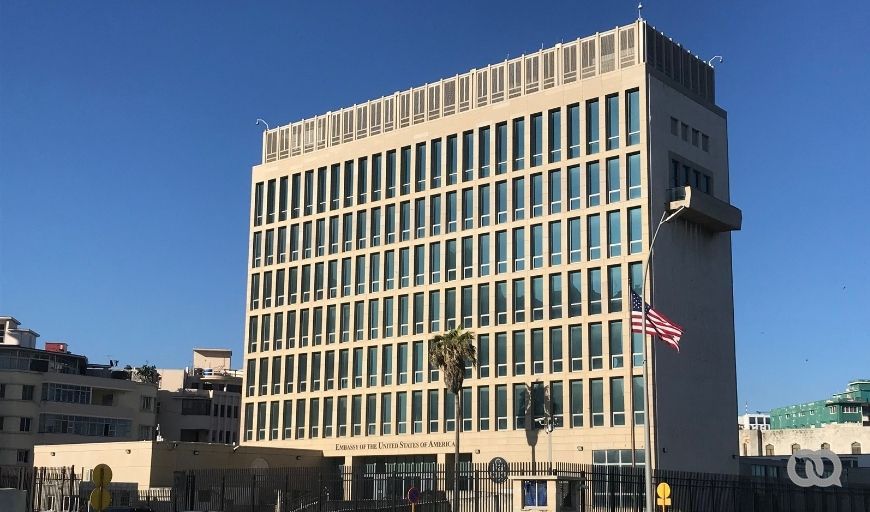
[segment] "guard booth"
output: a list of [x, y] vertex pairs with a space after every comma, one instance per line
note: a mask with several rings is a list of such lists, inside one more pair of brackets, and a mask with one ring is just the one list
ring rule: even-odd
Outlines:
[[545, 512], [581, 512], [584, 483], [582, 478], [574, 476], [560, 475], [521, 475], [510, 477], [512, 493], [512, 512], [526, 511]]

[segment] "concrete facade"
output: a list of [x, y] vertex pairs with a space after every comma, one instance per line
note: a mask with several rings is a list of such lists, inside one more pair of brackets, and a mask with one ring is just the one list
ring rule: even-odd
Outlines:
[[[282, 467], [318, 467], [324, 463], [321, 452], [302, 449], [279, 449], [249, 446], [235, 447], [221, 444], [203, 443], [138, 441], [134, 442], [88, 443], [53, 446], [36, 446], [34, 464], [39, 467], [74, 467], [89, 471], [99, 464], [107, 464], [113, 471], [112, 483], [116, 485], [127, 483], [136, 484], [140, 489], [172, 487], [175, 472], [202, 469], [258, 469]], [[85, 478], [90, 478], [89, 472], [85, 470]]]
[[156, 385], [132, 380], [131, 372], [102, 366], [88, 365], [86, 357], [66, 352], [66, 344], [59, 344], [52, 352], [35, 348], [35, 336], [8, 336], [13, 331], [32, 331], [18, 329], [17, 321], [4, 316], [6, 333], [0, 346], [0, 465], [17, 464], [32, 465], [34, 445], [146, 439], [152, 439], [155, 425]]
[[[264, 133], [263, 163], [253, 167], [242, 436], [244, 445], [315, 448], [346, 463], [391, 460], [450, 462], [455, 429], [461, 422], [463, 458], [479, 462], [499, 456], [511, 461], [544, 461], [551, 440], [554, 460], [625, 465], [643, 448], [644, 394], [653, 405], [654, 461], [658, 467], [698, 471], [737, 472], [734, 419], [737, 415], [730, 230], [739, 229], [741, 215], [730, 203], [726, 114], [714, 102], [713, 69], [643, 22], [639, 22]], [[452, 418], [453, 401], [426, 360], [428, 339], [458, 324], [475, 331], [481, 366], [467, 372], [463, 419]], [[680, 354], [631, 332], [630, 290], [641, 292], [641, 266], [662, 211], [682, 207], [682, 216], [662, 229], [648, 283], [648, 302], [686, 328]], [[657, 351], [650, 365], [652, 394], [641, 381], [644, 342]], [[547, 405], [558, 424], [551, 437], [534, 426]]]

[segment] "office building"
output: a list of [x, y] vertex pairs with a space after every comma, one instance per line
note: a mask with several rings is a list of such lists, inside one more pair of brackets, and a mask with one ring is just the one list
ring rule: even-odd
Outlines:
[[0, 465], [16, 464], [29, 465], [33, 463], [33, 445], [140, 440], [153, 438], [155, 422], [156, 385], [134, 380], [133, 372], [106, 365], [89, 364], [85, 356], [69, 353], [67, 344], [47, 342], [44, 349], [36, 348], [37, 333], [29, 329], [23, 329], [14, 317], [0, 315]]
[[232, 351], [227, 349], [194, 348], [192, 366], [181, 369], [159, 369], [160, 383], [157, 398], [158, 409], [157, 416], [158, 434], [161, 440], [208, 443], [238, 444], [239, 432], [242, 380], [242, 372], [231, 368]]
[[819, 427], [830, 424], [854, 424], [866, 426], [870, 426], [870, 380], [856, 380], [848, 383], [846, 390], [840, 393], [836, 393], [827, 399], [775, 408], [770, 411], [772, 429], [809, 428]]
[[[264, 132], [262, 162], [252, 170], [242, 444], [313, 448], [351, 464], [366, 464], [378, 471], [385, 462], [452, 463], [454, 429], [462, 428], [461, 459], [484, 462], [500, 455], [510, 461], [546, 461], [548, 434], [535, 426], [549, 407], [558, 425], [551, 436], [554, 460], [616, 465], [642, 461], [645, 393], [652, 399], [655, 465], [662, 468], [736, 472], [736, 397], [730, 231], [740, 228], [740, 211], [730, 205], [727, 116], [715, 102], [714, 68], [641, 20], [633, 23]], [[663, 211], [681, 209], [677, 218], [662, 229], [651, 268], [647, 300], [686, 329], [680, 354], [660, 344], [651, 370], [652, 394], [642, 380], [643, 338], [630, 332], [630, 290], [641, 293], [642, 264]], [[427, 363], [428, 340], [457, 325], [474, 331], [480, 366], [466, 370], [462, 418], [454, 417], [454, 396], [444, 390], [438, 371]]]

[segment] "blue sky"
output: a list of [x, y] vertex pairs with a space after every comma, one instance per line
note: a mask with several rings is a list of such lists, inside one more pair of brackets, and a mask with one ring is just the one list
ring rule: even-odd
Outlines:
[[[0, 1], [0, 296], [0, 314], [11, 314], [49, 340], [62, 340], [97, 362], [110, 357], [135, 364], [147, 361], [164, 366], [185, 366], [192, 346], [226, 346], [240, 352], [242, 343], [250, 168], [259, 159], [261, 131], [253, 121], [262, 116], [274, 126], [358, 102], [632, 21], [636, 17], [635, 2], [539, 2], [533, 11], [527, 2], [42, 2]], [[863, 257], [870, 249], [866, 140], [870, 139], [866, 88], [870, 78], [867, 2], [747, 2], [680, 1], [646, 2], [644, 15], [650, 22], [703, 58], [725, 55], [717, 70], [718, 103], [729, 112], [732, 201], [744, 211], [744, 229], [733, 236], [739, 401], [753, 410], [824, 397], [843, 388], [848, 378], [870, 377], [868, 275]]]

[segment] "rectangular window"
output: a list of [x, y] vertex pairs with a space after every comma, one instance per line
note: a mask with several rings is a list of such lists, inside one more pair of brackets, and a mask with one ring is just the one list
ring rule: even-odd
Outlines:
[[450, 192], [446, 194], [446, 211], [447, 233], [451, 233], [457, 231], [457, 219], [458, 215], [457, 208], [457, 201], [456, 192]]
[[530, 233], [531, 231], [531, 269], [537, 269], [543, 267], [543, 228], [541, 224], [531, 225]]
[[406, 241], [410, 239], [410, 228], [411, 224], [410, 211], [410, 201], [405, 201], [399, 204], [400, 241]]
[[581, 290], [581, 271], [573, 271], [568, 273], [568, 301], [569, 303], [568, 316], [571, 317], [581, 316], [582, 295]]
[[644, 385], [642, 376], [632, 376], [632, 406], [634, 417], [634, 421], [635, 425], [643, 425], [645, 420], [644, 415], [645, 409], [644, 405], [645, 397]]
[[544, 373], [544, 335], [542, 329], [532, 329], [531, 336], [532, 375]]
[[507, 323], [507, 281], [501, 281], [496, 283], [495, 292], [496, 320], [496, 325], [502, 325]]
[[540, 217], [543, 213], [543, 191], [542, 174], [538, 173], [530, 176], [530, 192], [531, 196], [530, 200], [531, 210], [531, 218]]
[[445, 290], [445, 324], [447, 329], [452, 329], [456, 327], [455, 319], [456, 313], [456, 290], [452, 288]]
[[400, 195], [405, 195], [410, 193], [411, 189], [411, 146], [407, 146], [400, 149], [400, 187], [399, 191]]
[[607, 212], [608, 234], [608, 257], [616, 257], [621, 255], [621, 234], [620, 211]]
[[550, 310], [549, 319], [557, 319], [562, 317], [562, 275], [557, 273], [558, 274], [551, 274], [549, 280], [549, 306]]
[[513, 300], [514, 322], [525, 322], [525, 284], [524, 279], [515, 279], [513, 282]]
[[255, 185], [254, 196], [254, 226], [258, 226], [262, 225], [263, 221], [263, 184], [264, 183], [260, 182]]
[[445, 253], [446, 281], [452, 281], [456, 279], [457, 255], [457, 240], [449, 240], [445, 242]]
[[579, 104], [573, 104], [568, 106], [568, 121], [567, 125], [568, 133], [568, 159], [580, 157], [580, 108]]
[[563, 371], [563, 356], [562, 333], [562, 327], [551, 327], [549, 333], [550, 366], [551, 373], [558, 373]]
[[[381, 360], [382, 375], [381, 379], [383, 387], [384, 386], [392, 385], [393, 354], [392, 345], [383, 345], [381, 353], [382, 362]], [[389, 299], [385, 299], [385, 301]]]
[[611, 361], [610, 368], [615, 369], [624, 367], [623, 360], [622, 325], [622, 320], [610, 321], [608, 327], [609, 346]]
[[562, 211], [562, 196], [561, 192], [562, 188], [561, 179], [561, 170], [554, 170], [549, 173], [548, 185], [549, 187], [549, 213], [552, 214], [558, 213]]
[[519, 271], [525, 269], [525, 238], [524, 234], [525, 230], [524, 228], [515, 228], [513, 231], [513, 248], [514, 270]]
[[513, 120], [512, 125], [513, 147], [512, 156], [513, 154], [513, 171], [524, 169], [525, 144], [524, 140], [525, 134], [525, 122], [524, 118], [518, 118]]
[[[333, 164], [330, 168], [330, 180], [329, 184], [330, 192], [330, 210], [336, 210], [340, 208], [341, 167], [340, 164]], [[291, 217], [296, 218], [299, 214], [299, 175], [293, 175], [293, 182], [291, 204]]]
[[376, 414], [377, 394], [368, 394], [366, 397], [366, 435], [373, 436], [377, 434], [377, 418]]
[[590, 387], [590, 398], [592, 418], [592, 427], [604, 426], [604, 400], [603, 379], [592, 379], [589, 381]]
[[[419, 383], [424, 381], [424, 358], [423, 341], [415, 341], [413, 345], [413, 350], [412, 354], [413, 358], [413, 365], [412, 369], [413, 373], [413, 383]], [[422, 300], [423, 294], [417, 294], [420, 298], [420, 302], [422, 306]]]
[[371, 190], [371, 201], [377, 201], [381, 199], [381, 181], [382, 159], [382, 154], [377, 154], [372, 157], [371, 176], [370, 182]]
[[428, 392], [428, 411], [429, 433], [435, 433], [439, 432], [439, 391], [436, 389], [430, 389]]
[[381, 415], [382, 435], [390, 435], [392, 432], [391, 397], [391, 393], [383, 393], [381, 396]]
[[430, 196], [430, 213], [431, 235], [436, 236], [441, 234], [441, 195]]
[[641, 198], [641, 181], [640, 158], [640, 153], [634, 153], [627, 156], [627, 173], [628, 195], [629, 199]]
[[588, 162], [586, 168], [587, 207], [598, 206], [600, 203], [600, 184], [599, 161]]
[[619, 98], [617, 94], [606, 96], [606, 136], [607, 138], [606, 149], [610, 150], [619, 148]]
[[422, 238], [426, 236], [426, 220], [427, 210], [425, 204], [425, 199], [416, 199], [414, 205], [414, 214], [415, 222], [414, 220], [415, 238]]
[[490, 175], [490, 126], [486, 126], [479, 129], [478, 134], [479, 155], [478, 159], [479, 177], [484, 178]]
[[507, 333], [496, 333], [496, 376], [499, 377], [507, 376]]
[[525, 186], [525, 179], [521, 177], [513, 179], [513, 199], [514, 211], [513, 220], [523, 220], [525, 217], [525, 194], [524, 190]]
[[601, 268], [592, 268], [587, 271], [588, 279], [588, 295], [589, 299], [588, 310], [588, 314], [598, 314], [602, 312], [601, 295]]
[[550, 266], [556, 266], [561, 264], [562, 260], [562, 248], [561, 225], [561, 221], [554, 221], [549, 223], [549, 252]]
[[539, 276], [531, 277], [531, 292], [532, 320], [534, 321], [544, 319], [544, 314], [543, 307], [544, 303], [543, 299], [544, 295], [543, 286], [543, 277]]
[[606, 160], [607, 203], [611, 204], [620, 201], [621, 197], [620, 177], [619, 158], [610, 158]]
[[507, 385], [497, 385], [495, 388], [495, 401], [496, 423], [496, 430], [508, 430], [507, 403]]
[[641, 208], [639, 207], [628, 209], [629, 223], [629, 254], [636, 254], [642, 252], [642, 229]]
[[473, 413], [472, 392], [472, 388], [462, 388], [462, 431], [469, 431], [473, 429]]
[[[344, 198], [343, 205], [345, 207], [349, 207], [353, 205], [354, 197], [354, 161], [346, 161], [344, 165], [344, 175], [343, 194]], [[306, 197], [307, 195], [307, 188], [308, 178], [306, 173]], [[308, 204], [306, 200], [306, 215], [308, 212]]]
[[513, 389], [514, 430], [521, 430], [525, 429], [525, 418], [527, 413], [528, 401], [528, 392], [525, 384], [514, 384]]
[[609, 302], [608, 307], [608, 311], [612, 313], [622, 311], [622, 275], [621, 266], [617, 265], [608, 267], [608, 296]]
[[640, 122], [639, 99], [639, 89], [634, 89], [626, 92], [626, 117], [627, 145], [634, 145], [640, 143]]
[[488, 276], [490, 273], [490, 234], [483, 234], [478, 236], [478, 242], [477, 246], [478, 254], [478, 276]]
[[461, 288], [461, 315], [462, 327], [469, 328], [473, 326], [473, 313], [472, 286], [465, 286]]
[[[478, 378], [484, 378], [489, 377], [490, 371], [490, 365], [489, 342], [490, 336], [487, 334], [477, 335], [477, 340]], [[480, 285], [484, 287], [489, 285]]]
[[542, 138], [543, 122], [541, 113], [530, 115], [531, 138], [530, 142], [531, 146], [531, 166], [534, 167], [542, 164], [542, 159], [543, 147]]
[[582, 250], [581, 245], [582, 241], [581, 228], [581, 219], [579, 218], [572, 218], [568, 220], [569, 262], [570, 263], [575, 263], [581, 261]]
[[462, 181], [471, 181], [474, 177], [474, 135], [473, 131], [467, 131], [463, 133], [462, 160], [462, 168], [463, 174]]
[[457, 135], [449, 135], [447, 139], [446, 157], [447, 175], [446, 183], [448, 186], [457, 183], [457, 159], [458, 155], [457, 140]]
[[467, 188], [462, 191], [462, 201], [463, 223], [463, 229], [474, 229], [474, 213], [473, 192], [473, 188]]
[[490, 429], [490, 411], [489, 390], [489, 386], [478, 387], [478, 402], [477, 400], [478, 408], [478, 430], [485, 431]]
[[599, 101], [596, 99], [586, 101], [586, 136], [587, 154], [594, 154], [599, 152], [599, 136], [600, 132], [599, 123]]
[[561, 159], [561, 109], [553, 109], [548, 112], [548, 135], [549, 163], [559, 162]]
[[412, 431], [416, 434], [423, 433], [423, 406], [422, 391], [417, 390], [412, 392], [411, 416], [412, 416]]
[[611, 420], [612, 426], [621, 426], [625, 425], [625, 406], [624, 385], [624, 381], [623, 377], [615, 377], [610, 379], [610, 398]]
[[456, 412], [455, 408], [456, 402], [456, 395], [445, 390], [444, 399], [444, 420], [445, 418], [444, 429], [445, 432], [451, 432], [455, 431], [456, 425]]
[[589, 326], [589, 343], [590, 369], [595, 370], [603, 369], [602, 327], [602, 323], [591, 323]]
[[570, 400], [571, 422], [571, 427], [583, 427], [583, 411], [584, 407], [583, 392], [583, 382], [580, 380], [572, 380], [570, 383]]
[[512, 350], [514, 370], [513, 375], [516, 376], [520, 376], [525, 374], [525, 331], [513, 331]]
[[601, 255], [600, 240], [600, 219], [598, 214], [587, 216], [587, 236], [588, 258], [590, 260], [595, 260], [600, 259]]
[[478, 216], [479, 220], [478, 222], [480, 227], [485, 227], [490, 225], [490, 213], [491, 209], [490, 198], [490, 185], [481, 185], [478, 190]]
[[508, 138], [507, 122], [496, 124], [496, 174], [502, 174], [507, 172]]
[[431, 182], [430, 187], [434, 189], [441, 186], [441, 175], [442, 171], [441, 166], [441, 158], [442, 142], [440, 138], [431, 141], [430, 148], [430, 160], [431, 176], [430, 180]]
[[570, 371], [574, 372], [582, 370], [582, 346], [582, 327], [579, 325], [571, 325], [569, 328], [569, 347], [570, 367]]
[[415, 148], [415, 191], [419, 192], [426, 190], [426, 142], [422, 143], [418, 143]]
[[507, 222], [507, 181], [501, 181], [496, 183], [495, 187], [496, 199], [496, 223], [500, 224], [506, 222]]
[[267, 184], [267, 207], [266, 222], [267, 224], [275, 222], [275, 202], [276, 184], [276, 180], [269, 180]]
[[367, 182], [368, 178], [368, 159], [365, 157], [358, 159], [357, 166], [358, 166], [357, 173], [357, 204], [365, 204], [367, 200], [368, 186]]

